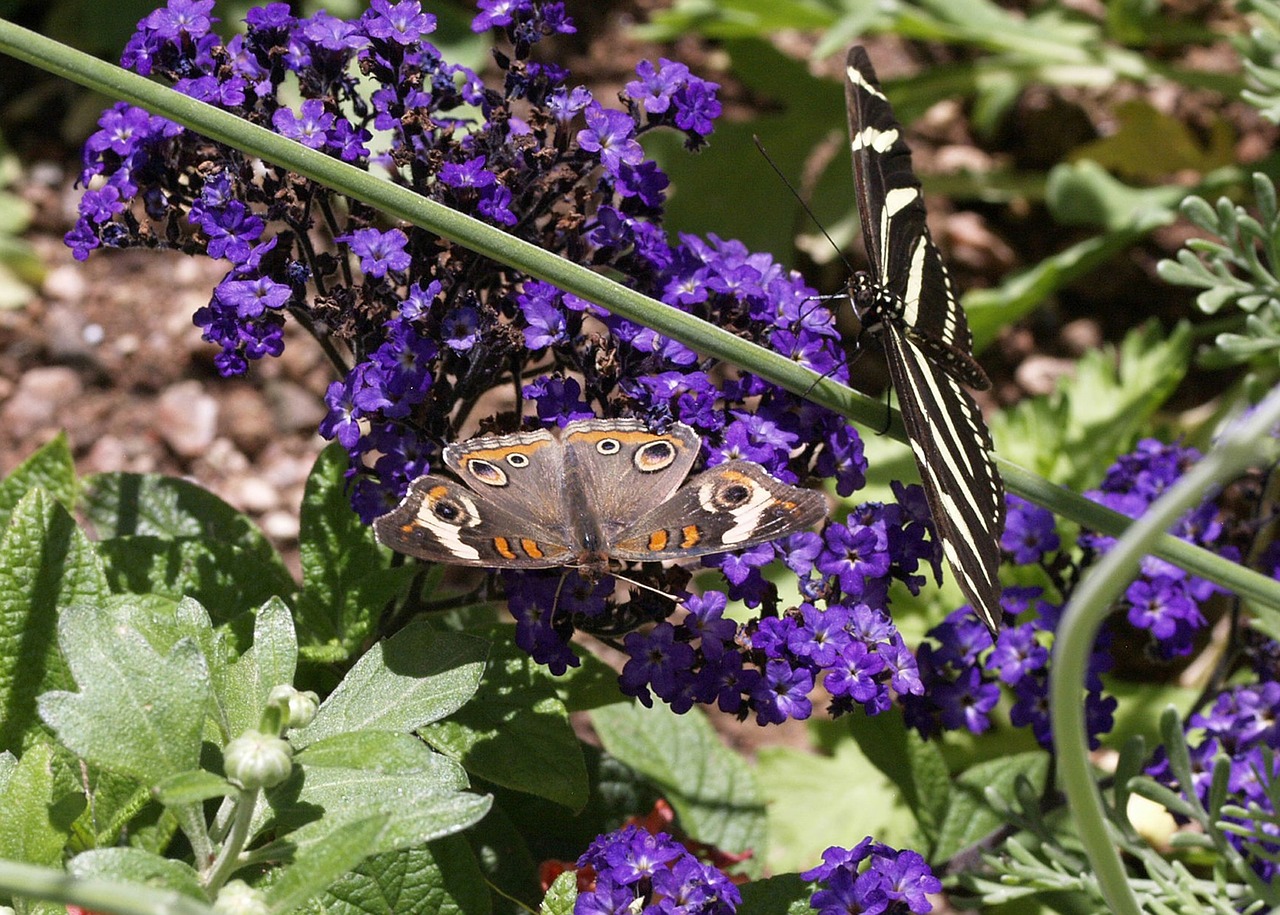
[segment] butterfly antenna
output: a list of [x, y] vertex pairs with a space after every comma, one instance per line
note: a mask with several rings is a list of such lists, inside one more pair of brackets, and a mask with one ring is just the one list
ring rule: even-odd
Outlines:
[[616, 572], [609, 573], [617, 579], [645, 590], [649, 591], [665, 598], [677, 604], [680, 603], [681, 598]]
[[758, 135], [753, 134], [752, 140], [763, 157], [790, 192], [814, 224], [828, 241], [837, 255], [845, 265], [850, 275], [856, 272], [852, 265], [845, 256], [842, 250], [834, 241], [808, 204], [795, 187], [769, 154]]

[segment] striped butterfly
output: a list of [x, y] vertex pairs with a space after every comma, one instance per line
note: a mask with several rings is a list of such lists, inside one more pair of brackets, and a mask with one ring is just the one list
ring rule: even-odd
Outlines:
[[973, 609], [994, 635], [1000, 624], [999, 543], [1005, 520], [1004, 486], [989, 453], [992, 441], [977, 405], [964, 386], [982, 390], [991, 387], [987, 376], [972, 356], [972, 336], [939, 253], [930, 237], [921, 190], [903, 134], [864, 49], [854, 46], [847, 56], [846, 97], [858, 207], [870, 270], [854, 274], [848, 293], [864, 329], [880, 340], [943, 551]]

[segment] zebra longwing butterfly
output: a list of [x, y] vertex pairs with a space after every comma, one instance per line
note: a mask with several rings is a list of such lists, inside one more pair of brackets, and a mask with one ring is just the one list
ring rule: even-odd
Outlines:
[[870, 270], [854, 274], [848, 294], [865, 330], [875, 335], [884, 348], [890, 375], [944, 553], [972, 607], [994, 635], [1000, 624], [999, 543], [1005, 520], [1004, 486], [990, 455], [991, 439], [976, 402], [963, 386], [984, 390], [991, 386], [986, 374], [972, 357], [972, 335], [938, 251], [930, 238], [921, 190], [902, 131], [863, 47], [851, 47], [847, 58], [846, 97], [858, 207]]

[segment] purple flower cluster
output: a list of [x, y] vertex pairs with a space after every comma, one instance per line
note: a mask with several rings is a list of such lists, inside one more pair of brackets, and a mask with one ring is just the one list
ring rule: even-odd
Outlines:
[[[414, 227], [389, 227], [357, 201], [123, 104], [106, 112], [86, 149], [81, 219], [67, 238], [80, 258], [99, 245], [173, 247], [226, 261], [227, 275], [195, 317], [225, 376], [244, 372], [252, 360], [280, 353], [290, 316], [321, 341], [341, 377], [328, 389], [321, 433], [349, 451], [353, 506], [367, 522], [395, 506], [411, 479], [439, 466], [440, 447], [464, 430], [556, 425], [591, 416], [634, 416], [656, 427], [679, 419], [702, 435], [705, 466], [747, 458], [784, 481], [803, 485], [829, 479], [843, 497], [864, 486], [862, 441], [844, 419], [748, 373], [725, 371], [682, 344]], [[510, 43], [493, 54], [503, 89], [490, 89], [471, 70], [448, 63], [427, 39], [436, 22], [415, 0], [373, 0], [361, 17], [295, 16], [285, 3], [271, 3], [246, 14], [246, 32], [224, 43], [213, 31], [212, 0], [174, 0], [142, 21], [124, 56], [126, 65], [344, 162], [387, 173], [392, 180], [562, 256], [620, 276], [636, 290], [765, 345], [820, 373], [846, 377], [833, 315], [795, 273], [729, 239], [668, 236], [660, 223], [668, 179], [644, 154], [638, 138], [656, 128], [680, 131], [690, 149], [703, 145], [720, 110], [715, 86], [673, 61], [642, 62], [613, 107], [570, 82], [567, 70], [532, 56], [535, 44], [575, 30], [560, 2], [484, 1], [472, 25]], [[578, 663], [568, 641], [578, 628], [612, 640], [632, 657], [622, 678], [628, 692], [684, 708], [703, 701], [769, 722], [810, 714], [809, 691], [825, 684], [837, 710], [888, 708], [891, 693], [919, 690], [910, 654], [888, 620], [888, 582], [920, 588], [922, 562], [937, 572], [940, 560], [921, 495], [912, 489], [893, 505], [866, 505], [817, 532], [706, 560], [726, 577], [726, 590], [689, 599], [684, 617], [670, 623], [671, 601], [649, 590], [615, 601], [613, 578], [593, 583], [557, 573], [509, 573], [504, 579], [521, 646], [556, 671]], [[790, 569], [805, 604], [784, 613], [763, 568], [781, 557]], [[666, 594], [684, 592], [687, 572], [644, 567], [627, 575]], [[729, 599], [760, 609], [763, 619], [741, 628], [721, 616]], [[499, 419], [476, 413], [498, 391], [517, 409]], [[283, 99], [285, 86], [301, 89], [301, 101]]]
[[732, 881], [714, 866], [701, 861], [665, 833], [652, 833], [633, 825], [598, 837], [576, 863], [579, 868], [594, 871], [595, 887], [578, 894], [573, 915], [731, 915], [741, 902], [740, 893]]
[[[992, 727], [992, 713], [1002, 698], [1002, 686], [1013, 694], [1010, 722], [1016, 727], [1030, 727], [1037, 741], [1047, 749], [1052, 741], [1048, 702], [1050, 648], [1062, 608], [1045, 600], [1039, 587], [1006, 587], [1001, 597], [1002, 608], [1013, 618], [1034, 610], [1032, 618], [1003, 628], [993, 643], [990, 633], [966, 607], [961, 607], [928, 633], [932, 641], [923, 643], [916, 654], [922, 691], [900, 696], [906, 722], [926, 738], [938, 736], [942, 731], [963, 729], [979, 735]], [[1099, 746], [1099, 737], [1112, 729], [1117, 702], [1114, 697], [1104, 695], [1101, 675], [1112, 667], [1105, 634], [1092, 653], [1083, 698], [1091, 747]], [[1010, 496], [1010, 518], [1027, 509], [1017, 507]]]
[[1262, 879], [1271, 882], [1280, 872], [1280, 834], [1274, 830], [1274, 821], [1280, 813], [1276, 806], [1277, 789], [1280, 785], [1280, 684], [1273, 679], [1233, 687], [1221, 692], [1208, 710], [1192, 714], [1185, 725], [1190, 753], [1191, 785], [1179, 785], [1162, 746], [1147, 773], [1172, 787], [1194, 794], [1203, 806], [1209, 807], [1213, 771], [1218, 757], [1224, 757], [1229, 765], [1228, 789], [1232, 803], [1256, 812], [1257, 820], [1234, 817], [1224, 818], [1247, 829], [1258, 827], [1274, 840], [1255, 845], [1254, 840], [1235, 831], [1225, 831], [1227, 840], [1237, 848]]
[[[1150, 653], [1163, 661], [1191, 653], [1195, 636], [1206, 624], [1200, 607], [1219, 587], [1154, 556], [1144, 559], [1140, 576], [1126, 589], [1125, 602], [1129, 624], [1150, 634]], [[1141, 441], [1133, 453], [1121, 457], [1107, 472], [1099, 489], [1085, 493], [1088, 497], [1126, 516], [1137, 518], [1201, 456], [1195, 449], [1148, 439]], [[1226, 541], [1225, 529], [1219, 518], [1219, 508], [1213, 500], [1207, 500], [1181, 520], [1171, 533], [1234, 560], [1239, 558], [1239, 551]], [[1087, 532], [1080, 537], [1081, 545], [1102, 552], [1115, 543], [1113, 538]]]
[[819, 882], [821, 886], [812, 896], [811, 907], [821, 915], [849, 915], [853, 913], [883, 913], [887, 915], [923, 915], [934, 910], [926, 894], [941, 892], [942, 885], [921, 855], [913, 850], [898, 850], [867, 838], [851, 849], [829, 848], [823, 853], [823, 863], [801, 875], [806, 880]]

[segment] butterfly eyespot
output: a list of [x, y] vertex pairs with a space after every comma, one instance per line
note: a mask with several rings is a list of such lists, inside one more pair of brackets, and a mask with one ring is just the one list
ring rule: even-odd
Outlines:
[[658, 440], [646, 444], [637, 449], [633, 461], [636, 468], [642, 472], [654, 472], [665, 468], [675, 461], [677, 454], [676, 449], [669, 441]]
[[747, 484], [734, 482], [722, 487], [716, 494], [717, 500], [723, 507], [732, 508], [742, 505], [751, 499], [752, 490]]
[[447, 522], [454, 522], [464, 514], [464, 510], [460, 504], [450, 499], [439, 499], [432, 505], [431, 510], [436, 517]]
[[523, 468], [529, 466], [530, 460], [526, 454], [520, 452], [512, 452], [506, 456], [505, 460], [511, 466], [515, 468]]
[[[490, 486], [500, 487], [508, 484], [507, 474], [497, 465], [487, 460], [476, 458], [466, 461], [466, 468], [470, 476], [477, 481]], [[513, 455], [508, 457], [508, 463], [511, 459]]]
[[603, 455], [610, 455], [617, 454], [621, 448], [621, 444], [618, 439], [606, 438], [599, 441], [596, 445], [597, 452]]

